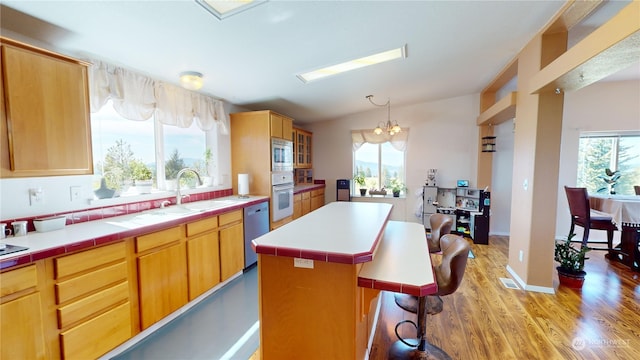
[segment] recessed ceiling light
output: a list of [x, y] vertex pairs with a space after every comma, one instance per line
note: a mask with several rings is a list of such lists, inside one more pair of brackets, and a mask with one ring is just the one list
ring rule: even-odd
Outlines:
[[319, 69], [297, 75], [298, 78], [305, 83], [360, 68], [400, 58], [406, 58], [406, 45], [399, 48], [382, 52], [368, 56]]
[[228, 17], [248, 9], [266, 2], [267, 0], [194, 0], [203, 7], [209, 12], [221, 20]]

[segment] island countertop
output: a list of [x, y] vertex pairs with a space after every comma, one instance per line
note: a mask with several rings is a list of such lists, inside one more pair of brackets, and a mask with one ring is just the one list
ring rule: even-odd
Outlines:
[[253, 240], [252, 245], [255, 251], [260, 254], [299, 258], [338, 263], [355, 264], [371, 261], [378, 242], [382, 236], [386, 223], [390, 216], [392, 205], [383, 203], [332, 202], [284, 226]]

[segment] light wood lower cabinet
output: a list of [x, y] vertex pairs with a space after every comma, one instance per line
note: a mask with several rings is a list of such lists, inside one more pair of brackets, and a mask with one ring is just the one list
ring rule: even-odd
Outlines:
[[0, 274], [1, 301], [0, 310], [0, 359], [47, 359], [43, 326], [41, 295], [37, 290], [37, 277], [35, 264]]
[[155, 251], [142, 256], [137, 259], [138, 267], [140, 315], [142, 330], [147, 328], [187, 303], [187, 268], [186, 247], [184, 241]]
[[80, 359], [97, 358], [132, 337], [130, 291], [128, 279], [127, 255], [125, 241], [109, 245], [53, 259], [58, 325], [61, 351], [63, 359]]
[[244, 236], [242, 218], [242, 210], [226, 214], [220, 216], [220, 254], [221, 280], [223, 281], [242, 270], [244, 266]]
[[301, 194], [302, 198], [301, 197], [302, 216], [303, 216], [312, 211], [311, 208], [311, 193], [309, 192], [305, 192]]
[[324, 188], [313, 190], [311, 192], [311, 201], [310, 199], [311, 207], [311, 211], [313, 211], [323, 206], [324, 206], [325, 202], [324, 195]]
[[192, 300], [215, 286], [221, 281], [220, 270], [220, 251], [218, 225], [218, 216], [187, 224], [187, 247], [188, 269], [189, 300]]
[[292, 217], [294, 220], [302, 216], [302, 204], [301, 202], [302, 198], [302, 194], [296, 194], [294, 195], [293, 206], [293, 215]]

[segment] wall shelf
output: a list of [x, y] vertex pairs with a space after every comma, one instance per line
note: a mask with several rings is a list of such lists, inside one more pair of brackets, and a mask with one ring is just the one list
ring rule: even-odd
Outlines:
[[480, 114], [477, 119], [477, 126], [490, 125], [496, 125], [511, 119], [515, 118], [517, 96], [517, 92], [510, 92], [509, 94], [501, 99], [485, 111]]

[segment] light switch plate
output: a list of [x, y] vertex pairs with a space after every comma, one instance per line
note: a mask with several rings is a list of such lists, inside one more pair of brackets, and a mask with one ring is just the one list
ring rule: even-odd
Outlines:
[[294, 259], [294, 267], [303, 268], [313, 269], [314, 267], [314, 260], [309, 259], [295, 258]]

